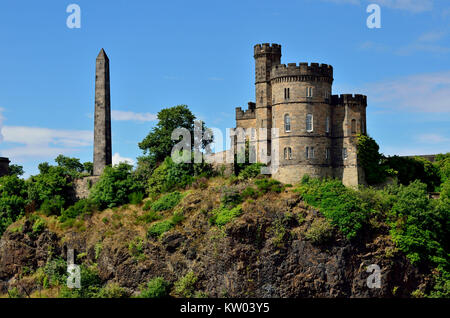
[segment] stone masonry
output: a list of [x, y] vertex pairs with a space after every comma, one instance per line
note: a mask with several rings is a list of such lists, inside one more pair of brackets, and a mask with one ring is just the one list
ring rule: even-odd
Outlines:
[[[303, 175], [307, 174], [313, 177], [332, 177], [340, 179], [349, 187], [364, 183], [364, 176], [357, 157], [357, 133], [366, 134], [366, 115], [367, 97], [362, 95], [332, 95], [333, 69], [330, 65], [314, 63], [291, 63], [287, 65], [281, 64], [281, 46], [277, 44], [265, 44], [254, 46], [255, 70], [255, 89], [256, 103], [249, 103], [248, 110], [243, 111], [240, 107], [236, 108], [236, 128], [256, 128], [256, 146], [259, 153], [260, 143], [268, 142], [267, 156], [273, 153], [279, 157], [279, 169], [272, 177], [284, 183], [295, 183], [300, 181]], [[262, 135], [257, 128], [279, 128], [279, 136], [272, 141], [270, 133]], [[278, 144], [278, 152], [271, 148], [271, 144]], [[251, 134], [246, 133], [246, 139]]]
[[109, 63], [109, 59], [102, 48], [97, 57], [96, 62], [95, 98], [95, 117], [94, 140], [94, 170], [93, 174], [96, 176], [101, 175], [105, 167], [112, 164], [111, 120], [110, 97], [110, 84]]

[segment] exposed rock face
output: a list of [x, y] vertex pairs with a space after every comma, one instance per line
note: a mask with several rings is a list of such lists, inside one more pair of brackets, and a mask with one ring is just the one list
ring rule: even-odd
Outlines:
[[[368, 234], [361, 241], [349, 242], [336, 232], [332, 241], [326, 245], [316, 245], [305, 239], [303, 234], [318, 215], [318, 211], [305, 208], [297, 196], [292, 194], [268, 195], [254, 202], [243, 204], [244, 214], [222, 228], [210, 225], [205, 210], [213, 204], [213, 195], [197, 191], [187, 196], [182, 203], [184, 212], [187, 217], [184, 222], [158, 239], [149, 238], [142, 241], [142, 258], [138, 258], [130, 252], [128, 242], [137, 237], [144, 237], [144, 232], [136, 224], [128, 228], [125, 215], [122, 220], [123, 224], [112, 234], [97, 220], [105, 215], [93, 216], [87, 220], [86, 230], [81, 232], [71, 231], [58, 235], [47, 230], [34, 239], [26, 232], [27, 222], [21, 232], [6, 232], [0, 241], [0, 286], [3, 292], [15, 285], [25, 266], [35, 269], [44, 265], [50, 252], [65, 258], [67, 248], [73, 248], [79, 253], [86, 253], [85, 261], [97, 263], [100, 277], [105, 282], [114, 282], [133, 291], [155, 276], [162, 276], [171, 283], [192, 270], [198, 278], [196, 289], [211, 297], [377, 297], [408, 296], [424, 281], [424, 276], [398, 252], [389, 257], [386, 252], [394, 247], [384, 232]], [[370, 274], [365, 271], [370, 264], [377, 264], [381, 269], [381, 288], [368, 289], [367, 280]], [[301, 223], [295, 218], [285, 218], [286, 213], [293, 215], [304, 213], [306, 219]], [[284, 222], [278, 233], [274, 225], [278, 222]], [[132, 213], [128, 211], [123, 214], [131, 217]]]

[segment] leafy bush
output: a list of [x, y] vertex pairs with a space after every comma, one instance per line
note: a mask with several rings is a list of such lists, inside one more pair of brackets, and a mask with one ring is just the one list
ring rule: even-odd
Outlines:
[[170, 219], [161, 221], [154, 224], [149, 228], [147, 235], [150, 237], [160, 237], [165, 233], [184, 220], [184, 215], [180, 212], [176, 211], [176, 213], [175, 211]]
[[59, 219], [61, 222], [65, 222], [69, 219], [74, 219], [81, 215], [90, 214], [93, 212], [97, 211], [99, 207], [98, 206], [95, 202], [89, 199], [82, 199], [78, 201], [73, 205], [63, 211]]
[[324, 244], [328, 242], [332, 239], [333, 235], [333, 227], [329, 222], [328, 220], [324, 219], [315, 219], [310, 227], [305, 234], [305, 237], [313, 243], [316, 244]]
[[152, 204], [152, 210], [156, 212], [168, 210], [173, 208], [180, 202], [183, 197], [183, 196], [180, 192], [176, 191], [165, 195], [160, 198]]
[[154, 211], [150, 211], [139, 217], [139, 221], [146, 223], [150, 223], [157, 220], [161, 219], [161, 216], [157, 213]]
[[372, 138], [366, 135], [358, 135], [358, 141], [357, 154], [364, 171], [365, 175], [366, 182], [370, 185], [378, 184], [384, 182], [388, 174], [388, 169], [386, 165], [380, 164], [384, 156], [379, 152], [379, 146], [376, 141]]
[[124, 298], [128, 298], [129, 296], [129, 292], [127, 292], [124, 288], [120, 287], [117, 283], [111, 283], [101, 288], [97, 293], [93, 295], [93, 298], [106, 298], [110, 299], [115, 298], [115, 299]]
[[59, 297], [63, 298], [98, 298], [99, 293], [101, 293], [102, 286], [102, 282], [98, 274], [98, 271], [95, 265], [89, 266], [82, 264], [80, 265], [81, 283], [81, 289], [69, 289], [68, 287], [64, 286], [61, 288]]
[[194, 296], [195, 290], [195, 285], [198, 279], [198, 277], [193, 273], [195, 272], [191, 271], [186, 274], [186, 275], [182, 277], [174, 283], [174, 290], [177, 295], [184, 298], [189, 298], [193, 296]]
[[225, 207], [230, 208], [234, 207], [242, 202], [242, 198], [238, 190], [234, 188], [231, 188], [223, 187], [222, 190], [221, 202]]
[[241, 197], [244, 199], [251, 198], [255, 199], [258, 198], [259, 194], [253, 187], [248, 187], [241, 193]]
[[46, 221], [41, 218], [37, 218], [34, 222], [32, 227], [32, 231], [33, 235], [38, 235], [43, 232], [46, 227]]
[[240, 172], [239, 171], [238, 178], [241, 180], [245, 180], [249, 179], [254, 178], [261, 174], [261, 168], [265, 166], [264, 164], [260, 163], [256, 163], [245, 166]]
[[235, 218], [241, 215], [242, 213], [242, 209], [240, 205], [230, 209], [222, 205], [221, 207], [212, 211], [212, 215], [210, 218], [210, 223], [214, 225], [222, 226], [228, 223]]
[[41, 212], [48, 216], [51, 215], [61, 215], [61, 211], [65, 210], [64, 209], [65, 201], [60, 195], [56, 195], [52, 197], [45, 199], [43, 203], [41, 204], [40, 209]]
[[357, 235], [368, 222], [369, 217], [373, 211], [368, 207], [353, 189], [347, 188], [339, 180], [327, 180], [311, 179], [300, 185], [298, 189], [304, 200], [309, 204], [319, 209], [330, 220], [332, 224], [338, 227], [342, 233], [346, 235], [348, 239], [355, 238]]
[[113, 167], [106, 167], [99, 181], [94, 186], [89, 197], [102, 209], [116, 207], [128, 203], [130, 194], [141, 191], [143, 190], [139, 188], [139, 184], [134, 181], [131, 171], [132, 166], [123, 162], [118, 165]]
[[255, 184], [257, 187], [260, 192], [265, 193], [271, 192], [280, 193], [284, 190], [284, 186], [278, 181], [274, 179], [268, 178], [267, 178], [259, 180], [255, 180]]
[[174, 163], [171, 157], [167, 157], [162, 164], [155, 169], [148, 181], [149, 189], [149, 193], [152, 198], [162, 193], [168, 192], [175, 189], [182, 189], [191, 184], [195, 180], [195, 176], [211, 176], [213, 172], [211, 165], [204, 163], [180, 163], [178, 164]]
[[163, 277], [155, 277], [148, 282], [147, 285], [142, 288], [138, 297], [141, 298], [162, 298], [167, 297], [169, 290], [170, 283], [166, 281]]
[[0, 237], [8, 226], [23, 216], [25, 212], [25, 208], [28, 203], [27, 196], [27, 189], [25, 181], [19, 178], [15, 175], [10, 176], [4, 176], [0, 178]]
[[134, 192], [130, 194], [128, 200], [129, 198], [129, 203], [133, 204], [134, 205], [140, 205], [142, 202], [144, 198], [144, 193], [142, 192]]

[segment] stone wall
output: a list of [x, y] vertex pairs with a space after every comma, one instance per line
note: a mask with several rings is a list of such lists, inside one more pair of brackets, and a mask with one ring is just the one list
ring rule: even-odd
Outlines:
[[73, 182], [74, 186], [74, 194], [75, 200], [77, 200], [84, 199], [88, 197], [93, 186], [99, 181], [100, 177], [101, 176], [88, 176], [90, 177], [86, 177], [79, 179], [77, 179]]

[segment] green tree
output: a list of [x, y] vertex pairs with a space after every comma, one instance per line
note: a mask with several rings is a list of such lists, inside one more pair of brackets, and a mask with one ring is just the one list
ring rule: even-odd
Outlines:
[[63, 155], [59, 155], [55, 160], [59, 167], [65, 168], [69, 172], [73, 175], [75, 176], [78, 174], [82, 173], [84, 170], [84, 166], [81, 162], [80, 164], [80, 159], [76, 158], [67, 157]]
[[132, 166], [126, 163], [121, 163], [118, 165], [113, 167], [107, 166], [99, 180], [94, 186], [90, 195], [90, 199], [101, 208], [109, 208], [128, 203], [130, 194], [136, 192], [143, 191], [139, 183], [134, 180], [132, 173]]
[[387, 167], [382, 164], [383, 155], [379, 151], [379, 146], [376, 141], [372, 138], [366, 135], [358, 135], [358, 158], [364, 170], [366, 182], [370, 185], [378, 184], [384, 181], [387, 175]]
[[0, 236], [5, 230], [8, 226], [14, 222], [23, 215], [25, 211], [25, 207], [28, 202], [27, 197], [27, 188], [24, 180], [19, 178], [17, 175], [13, 175], [9, 176], [4, 176], [0, 178]]
[[84, 171], [90, 175], [93, 175], [93, 163], [91, 162], [85, 162], [83, 163]]
[[14, 176], [22, 176], [24, 173], [23, 166], [18, 165], [14, 164], [13, 164], [9, 166], [9, 175]]

